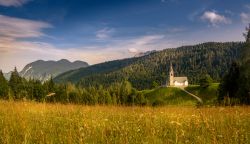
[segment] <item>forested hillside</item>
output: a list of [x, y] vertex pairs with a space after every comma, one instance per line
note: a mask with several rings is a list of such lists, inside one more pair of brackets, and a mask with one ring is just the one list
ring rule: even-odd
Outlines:
[[152, 88], [158, 85], [162, 85], [166, 84], [167, 77], [169, 69], [169, 63], [172, 62], [176, 77], [177, 76], [187, 76], [189, 80], [189, 83], [193, 84], [198, 83], [200, 77], [204, 74], [209, 74], [215, 81], [219, 81], [222, 77], [228, 70], [232, 61], [239, 58], [240, 49], [243, 47], [243, 43], [238, 42], [234, 42], [220, 43], [211, 42], [209, 43], [205, 43], [192, 46], [185, 46], [177, 48], [167, 49], [160, 51], [152, 53], [148, 55], [142, 57], [119, 60], [107, 62], [80, 69], [67, 72], [60, 75], [54, 79], [57, 82], [70, 82], [77, 83], [81, 86], [91, 86], [101, 85], [105, 86], [109, 85], [114, 82], [119, 82], [125, 79], [132, 83], [133, 87], [140, 89]]

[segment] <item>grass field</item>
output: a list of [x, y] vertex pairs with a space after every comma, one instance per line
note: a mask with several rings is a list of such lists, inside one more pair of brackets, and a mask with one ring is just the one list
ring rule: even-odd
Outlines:
[[158, 107], [136, 107], [94, 106], [67, 105], [57, 104], [48, 104], [29, 102], [16, 102], [0, 101], [0, 143], [57, 143], [134, 143], [193, 143], [223, 143], [227, 144], [234, 143], [250, 143], [250, 107], [224, 107], [200, 108], [180, 106]]

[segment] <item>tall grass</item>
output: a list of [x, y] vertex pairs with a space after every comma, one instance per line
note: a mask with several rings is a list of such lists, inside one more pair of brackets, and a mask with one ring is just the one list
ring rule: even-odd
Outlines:
[[29, 102], [14, 102], [0, 101], [0, 143], [88, 143], [173, 143], [224, 143], [228, 144], [233, 143], [250, 143], [250, 107], [229, 107], [207, 108], [181, 107], [174, 106], [170, 107], [126, 107], [104, 106], [86, 106], [74, 105], [48, 104]]

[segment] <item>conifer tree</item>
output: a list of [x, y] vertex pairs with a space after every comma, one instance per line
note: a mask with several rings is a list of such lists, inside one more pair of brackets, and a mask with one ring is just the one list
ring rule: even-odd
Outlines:
[[19, 96], [22, 86], [22, 79], [19, 75], [18, 71], [17, 70], [15, 66], [13, 73], [12, 71], [11, 76], [9, 81], [9, 85], [12, 91], [14, 99], [18, 99], [20, 98], [20, 94]]
[[241, 103], [250, 104], [250, 23], [249, 25], [246, 29], [246, 33], [244, 35], [246, 39], [245, 45], [244, 46], [241, 50], [241, 66], [239, 63], [235, 62], [233, 62], [230, 69], [228, 74], [223, 78], [223, 80], [220, 85], [219, 90], [219, 98], [218, 96], [219, 101], [223, 100], [225, 96], [231, 98], [235, 99]]
[[7, 80], [5, 79], [3, 74], [1, 70], [0, 71], [0, 98], [7, 98], [9, 89]]
[[240, 68], [240, 72], [239, 85], [240, 85], [239, 87], [238, 94], [241, 98], [241, 100], [243, 103], [250, 104], [250, 23], [249, 25], [246, 29], [245, 37], [246, 39], [246, 43], [242, 50], [242, 64]]

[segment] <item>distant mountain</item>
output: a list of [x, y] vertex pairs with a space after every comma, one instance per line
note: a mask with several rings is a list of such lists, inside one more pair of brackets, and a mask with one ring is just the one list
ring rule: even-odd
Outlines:
[[154, 87], [155, 83], [159, 85], [166, 84], [168, 77], [169, 65], [171, 61], [173, 63], [174, 71], [176, 76], [187, 76], [190, 83], [193, 84], [197, 84], [201, 76], [207, 73], [216, 81], [219, 81], [222, 77], [229, 69], [232, 61], [239, 59], [241, 49], [245, 43], [239, 42], [230, 42], [222, 43], [210, 42], [191, 46], [185, 46], [177, 48], [166, 49], [148, 54], [141, 57], [135, 57], [121, 60], [117, 60], [98, 64], [90, 66], [86, 68], [81, 68], [76, 70], [72, 70], [59, 75], [53, 79], [57, 82], [70, 82], [77, 83], [82, 86], [97, 85], [101, 85], [105, 86], [115, 82], [119, 82], [125, 79], [131, 82], [133, 86], [138, 89], [145, 89]]
[[40, 60], [27, 64], [19, 74], [23, 77], [27, 79], [33, 78], [36, 79], [43, 81], [45, 81], [49, 79], [51, 77], [55, 77], [58, 75], [67, 71], [81, 68], [89, 66], [88, 65], [88, 63], [81, 61], [79, 61], [71, 62], [65, 59], [62, 59], [58, 61], [46, 61]]

